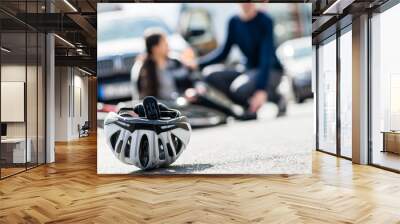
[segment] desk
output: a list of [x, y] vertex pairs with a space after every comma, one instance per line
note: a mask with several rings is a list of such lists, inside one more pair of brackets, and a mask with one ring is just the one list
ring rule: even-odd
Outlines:
[[398, 154], [400, 154], [400, 131], [385, 131], [387, 132], [382, 132], [383, 134], [383, 152], [390, 152]]
[[5, 159], [7, 163], [20, 163], [31, 162], [31, 148], [32, 142], [30, 138], [28, 138], [26, 142], [28, 143], [26, 149], [26, 155], [25, 152], [25, 138], [2, 138], [1, 141], [1, 147], [2, 152], [1, 153], [2, 159]]

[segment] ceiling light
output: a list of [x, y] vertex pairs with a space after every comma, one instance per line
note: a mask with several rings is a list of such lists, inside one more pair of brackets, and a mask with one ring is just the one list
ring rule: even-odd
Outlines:
[[53, 35], [62, 41], [66, 44], [73, 48], [75, 48], [75, 45], [65, 39], [60, 36], [56, 34]]
[[73, 11], [78, 12], [78, 11], [68, 0], [64, 0], [64, 3], [68, 5]]
[[341, 0], [337, 0], [325, 10], [324, 11], [322, 14], [327, 14], [332, 13], [332, 11], [331, 13], [332, 9], [336, 9], [337, 6], [340, 1]]
[[10, 53], [12, 51], [6, 48], [2, 47], [0, 48], [2, 52], [3, 51], [7, 53]]
[[344, 9], [353, 3], [356, 0], [337, 0], [327, 8], [322, 14], [326, 15], [331, 14], [342, 14]]
[[79, 70], [84, 73], [90, 76], [93, 75], [91, 73], [85, 70], [78, 67], [78, 71]]

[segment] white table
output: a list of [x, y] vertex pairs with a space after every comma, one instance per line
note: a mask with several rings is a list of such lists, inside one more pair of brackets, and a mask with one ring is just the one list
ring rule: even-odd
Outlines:
[[1, 142], [2, 147], [8, 147], [12, 146], [13, 152], [13, 163], [20, 163], [31, 162], [31, 148], [32, 142], [30, 138], [27, 138], [27, 142], [26, 153], [25, 155], [25, 138], [3, 138], [2, 137]]

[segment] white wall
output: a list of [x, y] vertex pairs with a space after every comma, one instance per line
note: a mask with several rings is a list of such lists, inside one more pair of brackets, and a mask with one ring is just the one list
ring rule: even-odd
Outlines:
[[88, 78], [85, 76], [80, 76], [83, 74], [79, 72], [77, 76], [77, 70], [74, 70], [73, 90], [73, 96], [71, 96], [74, 101], [71, 105], [74, 105], [72, 109], [72, 113], [71, 128], [72, 126], [71, 134], [74, 138], [78, 138], [79, 136], [78, 129], [78, 125], [83, 125], [85, 121], [88, 121]]
[[[26, 107], [27, 113], [27, 121], [15, 122], [7, 122], [7, 133], [8, 137], [25, 137], [25, 126], [28, 125], [28, 137], [30, 137], [29, 135], [34, 133], [36, 136], [37, 126], [37, 120], [36, 107], [39, 106], [40, 107], [44, 105], [37, 105], [36, 87], [37, 81], [33, 78], [32, 73], [36, 78], [36, 67], [31, 66], [11, 65], [2, 65], [1, 70], [1, 82], [24, 82], [27, 86], [26, 90], [27, 92], [27, 103]], [[10, 108], [2, 108], [3, 113]], [[28, 80], [25, 80], [26, 76], [26, 72], [28, 72]], [[21, 109], [24, 114], [24, 106]], [[8, 96], [2, 96], [3, 98]]]
[[56, 67], [56, 79], [55, 110], [56, 128], [55, 141], [70, 141], [79, 138], [78, 125], [83, 125], [84, 122], [88, 120], [88, 78], [76, 68], [68, 67]]
[[[14, 120], [13, 122], [6, 121], [7, 127], [7, 138], [25, 138], [26, 135], [30, 145], [32, 160], [35, 163], [37, 158], [39, 163], [44, 163], [45, 155], [45, 122], [44, 109], [45, 103], [44, 76], [41, 65], [38, 67], [29, 65], [27, 66], [19, 64], [2, 64], [1, 68], [2, 94], [2, 99], [7, 98], [14, 100], [8, 105], [5, 105], [3, 100], [2, 102], [2, 115], [12, 113], [19, 114], [19, 121]], [[19, 89], [15, 89], [17, 86], [12, 86], [13, 90], [4, 88], [5, 82], [20, 82], [19, 84], [25, 83], [23, 84], [26, 85]], [[18, 94], [22, 95], [17, 98], [9, 97], [10, 94], [14, 95]], [[13, 107], [12, 103], [19, 104], [19, 107]], [[21, 102], [16, 102], [15, 100], [19, 100]], [[23, 116], [26, 112], [26, 118]], [[26, 90], [26, 98], [24, 94]]]
[[68, 88], [69, 80], [68, 71], [69, 71], [67, 67], [56, 67], [55, 70], [55, 141], [64, 141], [68, 140], [68, 121], [67, 117], [69, 116], [68, 111], [69, 104], [68, 103], [69, 98], [68, 93]]
[[[25, 82], [26, 68], [24, 64], [24, 66], [20, 65], [2, 65], [1, 68], [1, 81], [12, 81]], [[7, 136], [10, 137], [25, 137], [25, 122], [8, 122], [7, 125]], [[1, 110], [6, 110], [6, 108], [1, 108]]]

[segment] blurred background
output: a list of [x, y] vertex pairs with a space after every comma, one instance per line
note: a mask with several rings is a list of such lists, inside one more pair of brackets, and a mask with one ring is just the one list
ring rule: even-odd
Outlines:
[[[284, 72], [278, 89], [289, 101], [287, 116], [276, 119], [277, 107], [267, 102], [258, 113], [258, 119], [245, 122], [236, 121], [210, 109], [181, 102], [179, 96], [174, 103], [189, 119], [193, 127], [209, 127], [194, 130], [188, 150], [169, 169], [160, 169], [151, 172], [171, 173], [311, 173], [311, 157], [313, 126], [312, 57], [311, 34], [311, 4], [277, 3], [257, 3], [258, 8], [273, 18], [276, 55], [283, 66]], [[166, 4], [142, 3], [129, 4], [113, 3], [99, 3], [98, 8], [97, 24], [98, 36], [97, 40], [98, 120], [98, 173], [125, 173], [140, 172], [137, 168], [123, 164], [113, 157], [111, 150], [107, 149], [102, 130], [103, 119], [110, 112], [117, 112], [119, 108], [132, 106], [132, 101], [140, 98], [135, 88], [136, 83], [133, 66], [137, 57], [145, 52], [144, 32], [149, 28], [155, 27], [162, 28], [166, 33], [170, 51], [177, 55], [193, 54], [197, 57], [204, 55], [224, 44], [227, 32], [229, 19], [240, 12], [240, 4], [212, 3], [170, 3]], [[233, 48], [223, 66], [229, 67], [243, 64], [244, 57], [239, 49]], [[209, 98], [218, 98], [216, 95], [209, 93]]]
[[[201, 56], [211, 51], [224, 42], [226, 34], [228, 21], [231, 16], [238, 13], [240, 9], [237, 4], [211, 3], [174, 3], [152, 4], [108, 3], [106, 4], [98, 4], [98, 34], [97, 57], [98, 93], [98, 102], [113, 105], [123, 101], [131, 100], [132, 94], [130, 80], [130, 72], [137, 55], [143, 53], [145, 49], [143, 37], [143, 32], [149, 27], [161, 27], [168, 32], [170, 50], [182, 53], [189, 48], [194, 50], [197, 55]], [[300, 76], [307, 81], [296, 90], [296, 86], [290, 83], [291, 89], [286, 89], [287, 94], [293, 94], [298, 91], [300, 95], [297, 101], [302, 102], [304, 98], [311, 97], [311, 56], [312, 50], [310, 45], [311, 25], [311, 6], [307, 4], [281, 3], [259, 4], [259, 7], [273, 18], [275, 23], [274, 33], [279, 56], [287, 69], [287, 75], [293, 78]], [[231, 52], [228, 63], [238, 63], [243, 59], [240, 51], [236, 49]], [[302, 58], [306, 60], [297, 60]], [[306, 41], [303, 37], [307, 37]]]

